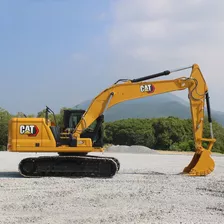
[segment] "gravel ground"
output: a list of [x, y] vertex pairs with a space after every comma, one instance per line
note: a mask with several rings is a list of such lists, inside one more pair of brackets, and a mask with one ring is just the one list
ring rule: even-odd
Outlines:
[[158, 154], [158, 152], [157, 151], [144, 146], [134, 145], [130, 146], [122, 145], [113, 145], [109, 147], [106, 150], [106, 152], [114, 153], [115, 152], [131, 153], [135, 153], [140, 154], [138, 153], [154, 154]]
[[104, 153], [105, 156], [113, 156], [119, 159], [121, 164], [121, 168], [118, 174], [110, 179], [70, 178], [22, 178], [17, 171], [17, 165], [22, 158], [42, 154], [36, 154], [0, 152], [0, 223], [8, 224], [15, 223], [37, 223], [45, 224], [49, 223], [60, 224], [66, 224], [75, 223], [79, 224], [88, 223], [143, 223], [141, 224], [155, 223], [224, 223], [224, 156], [213, 156], [216, 163], [215, 171], [206, 177], [190, 177], [179, 174], [185, 166], [190, 162], [192, 155], [137, 154], [125, 153]]

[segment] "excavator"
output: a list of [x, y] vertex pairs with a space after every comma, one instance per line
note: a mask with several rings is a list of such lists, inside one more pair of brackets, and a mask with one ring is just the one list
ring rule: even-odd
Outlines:
[[[189, 164], [185, 167], [181, 173], [191, 176], [205, 176], [209, 174], [214, 170], [215, 164], [211, 156], [211, 150], [216, 140], [213, 135], [212, 122], [208, 89], [207, 85], [198, 64], [178, 69], [172, 70], [167, 70], [155, 74], [133, 79], [120, 79], [97, 95], [90, 104], [87, 110], [73, 109], [64, 111], [64, 127], [62, 128], [57, 125], [54, 113], [49, 107], [46, 107], [45, 118], [14, 117], [9, 121], [7, 150], [11, 152], [56, 153], [56, 155], [31, 157], [23, 159], [18, 165], [18, 169], [21, 175], [25, 177], [41, 177], [50, 176], [73, 177], [87, 177], [110, 178], [114, 176], [120, 169], [120, 164], [117, 158], [106, 156], [87, 155], [88, 153], [97, 152], [104, 152], [103, 143], [103, 132], [104, 112], [113, 106], [124, 101], [177, 91], [188, 89], [188, 95], [190, 106], [195, 147], [193, 157]], [[169, 79], [152, 81], [152, 79], [163, 76], [167, 76], [174, 72], [178, 72], [187, 69], [191, 69], [190, 77], [184, 77], [168, 80]], [[207, 107], [208, 119], [210, 126], [210, 138], [204, 138], [203, 135], [205, 100]], [[202, 143], [206, 142], [206, 148]]]

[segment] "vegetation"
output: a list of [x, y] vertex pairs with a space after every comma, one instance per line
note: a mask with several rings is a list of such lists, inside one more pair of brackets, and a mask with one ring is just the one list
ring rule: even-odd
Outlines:
[[[105, 124], [105, 143], [110, 143], [122, 145], [143, 145], [155, 149], [166, 150], [179, 151], [194, 151], [194, 145], [192, 127], [192, 123], [191, 119], [181, 119], [174, 117], [169, 117], [167, 118], [141, 119], [128, 119], [111, 122]], [[213, 147], [213, 151], [217, 152], [224, 153], [224, 128], [216, 122], [213, 123], [214, 134], [217, 140]], [[206, 120], [204, 128], [204, 137], [210, 137], [210, 131], [208, 122]], [[207, 147], [207, 143], [203, 143], [203, 147]]]
[[11, 115], [5, 110], [1, 108], [0, 109], [0, 151], [5, 150], [7, 145], [8, 123], [8, 122], [11, 117]]
[[[194, 151], [194, 145], [192, 129], [192, 123], [191, 119], [181, 119], [174, 117], [168, 117], [166, 118], [140, 119], [139, 118], [133, 119], [125, 119], [112, 122], [108, 122], [104, 123], [104, 142], [107, 144], [132, 145], [141, 145], [149, 147], [154, 149], [167, 150], [177, 151], [181, 150], [186, 151]], [[7, 145], [8, 123], [9, 119], [13, 117], [24, 117], [23, 113], [19, 113], [15, 115], [12, 115], [4, 109], [0, 108], [0, 150], [5, 150]], [[216, 152], [224, 153], [224, 128], [216, 122], [213, 122], [214, 135], [217, 140], [213, 147], [213, 151]], [[57, 125], [63, 127], [63, 110], [68, 108], [62, 108], [58, 114], [55, 114]], [[204, 132], [204, 137], [210, 137], [210, 132], [209, 125], [207, 121], [205, 121]], [[37, 117], [45, 117], [45, 110], [44, 110], [37, 113]], [[49, 115], [49, 119], [54, 120], [52, 115]], [[27, 115], [27, 117], [35, 117], [35, 115]], [[202, 144], [206, 147], [207, 143]]]

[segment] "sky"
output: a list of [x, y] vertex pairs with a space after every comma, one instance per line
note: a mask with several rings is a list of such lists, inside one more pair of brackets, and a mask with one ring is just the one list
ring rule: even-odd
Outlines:
[[[224, 79], [223, 59], [224, 49], [224, 1], [196, 0], [181, 1], [177, 0], [96, 0], [19, 0], [0, 0], [0, 106], [12, 113], [22, 112], [29, 114], [35, 114], [48, 106], [56, 112], [62, 107], [71, 107], [82, 102], [93, 98], [120, 78], [137, 78], [162, 71], [191, 65], [195, 63], [199, 65], [208, 85], [211, 99], [211, 105], [214, 110], [224, 111], [223, 89]], [[175, 73], [170, 75], [169, 79], [190, 75], [190, 69], [180, 73]], [[178, 92], [177, 95], [186, 100], [187, 92]]]

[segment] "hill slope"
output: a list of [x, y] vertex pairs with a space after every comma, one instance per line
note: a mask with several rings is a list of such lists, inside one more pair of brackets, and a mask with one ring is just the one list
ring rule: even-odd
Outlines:
[[[133, 118], [153, 118], [173, 116], [178, 117], [183, 119], [186, 118], [190, 118], [191, 114], [190, 113], [190, 108], [188, 102], [187, 102], [180, 98], [175, 95], [170, 93], [162, 95], [156, 95], [151, 97], [143, 98], [135, 100], [130, 100], [116, 105], [104, 113], [105, 117], [105, 121], [113, 121], [122, 119]], [[224, 112], [220, 112], [212, 110], [212, 116], [214, 120], [223, 125], [224, 125]], [[89, 100], [75, 106], [74, 108], [81, 109], [87, 109], [91, 101]]]

